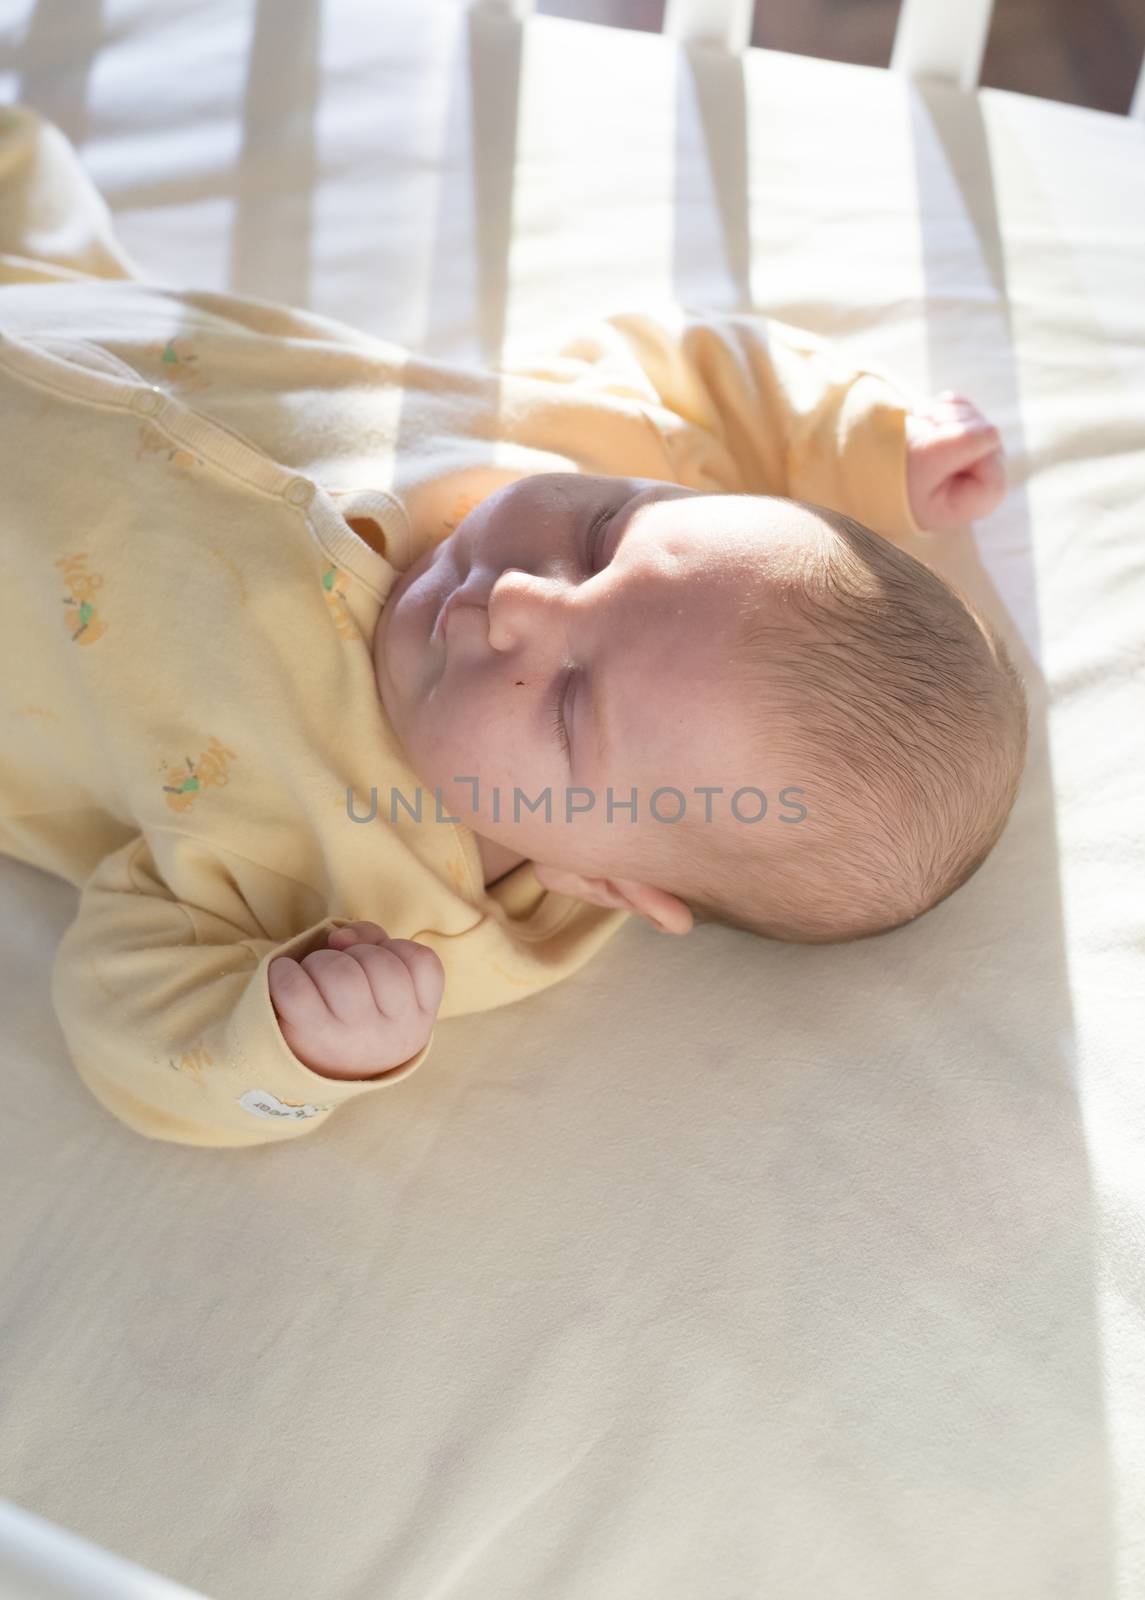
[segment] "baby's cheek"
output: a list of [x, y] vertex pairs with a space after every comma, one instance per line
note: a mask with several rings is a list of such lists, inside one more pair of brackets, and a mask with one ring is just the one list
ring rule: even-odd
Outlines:
[[486, 736], [480, 708], [470, 703], [443, 708], [443, 713], [433, 729], [429, 744], [430, 760], [437, 781], [452, 788], [461, 784], [463, 794], [469, 796], [473, 780], [484, 782], [491, 755], [495, 753], [495, 742]]

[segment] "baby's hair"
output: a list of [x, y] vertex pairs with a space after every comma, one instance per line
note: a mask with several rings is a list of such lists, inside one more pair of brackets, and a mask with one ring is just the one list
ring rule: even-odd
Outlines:
[[[1028, 709], [1022, 681], [998, 632], [953, 585], [905, 551], [844, 514], [800, 502], [824, 527], [818, 560], [813, 540], [801, 571], [769, 593], [765, 609], [744, 594], [731, 647], [750, 704], [760, 708], [753, 738], [761, 769], [804, 791], [784, 804], [807, 808], [804, 820], [784, 823], [776, 794], [762, 823], [694, 827], [687, 840], [686, 884], [661, 883], [687, 903], [697, 923], [718, 923], [794, 943], [832, 943], [874, 936], [910, 922], [958, 890], [982, 865], [1001, 836], [1020, 786], [1028, 740]], [[679, 877], [682, 852], [676, 851], [676, 869], [659, 878]]]

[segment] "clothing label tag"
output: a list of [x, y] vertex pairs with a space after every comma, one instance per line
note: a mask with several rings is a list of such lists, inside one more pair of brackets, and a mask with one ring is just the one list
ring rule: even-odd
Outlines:
[[259, 1088], [249, 1090], [238, 1099], [238, 1103], [251, 1114], [264, 1117], [309, 1118], [331, 1109], [332, 1105], [324, 1104], [283, 1102], [272, 1092]]

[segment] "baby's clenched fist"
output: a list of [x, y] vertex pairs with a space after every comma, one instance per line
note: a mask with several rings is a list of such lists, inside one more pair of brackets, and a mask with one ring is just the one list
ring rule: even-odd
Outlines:
[[988, 515], [1002, 502], [1006, 492], [1005, 456], [999, 432], [967, 397], [946, 389], [925, 406], [908, 414], [905, 421], [907, 452], [907, 488], [912, 515], [922, 529], [947, 532]]
[[303, 1064], [321, 1075], [344, 1079], [373, 1077], [402, 1064], [421, 1051], [431, 1035], [444, 991], [444, 968], [435, 951], [415, 941], [389, 938], [378, 924], [364, 920], [328, 931], [327, 948], [311, 952], [300, 961], [278, 956], [267, 968], [271, 999], [285, 1043]]

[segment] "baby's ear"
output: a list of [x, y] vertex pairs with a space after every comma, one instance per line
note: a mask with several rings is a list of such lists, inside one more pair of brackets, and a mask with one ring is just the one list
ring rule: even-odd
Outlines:
[[607, 909], [621, 909], [643, 916], [659, 931], [677, 934], [687, 934], [693, 926], [693, 914], [682, 900], [653, 886], [631, 879], [587, 877], [581, 874], [533, 861], [533, 868], [539, 882], [548, 890], [580, 899]]

